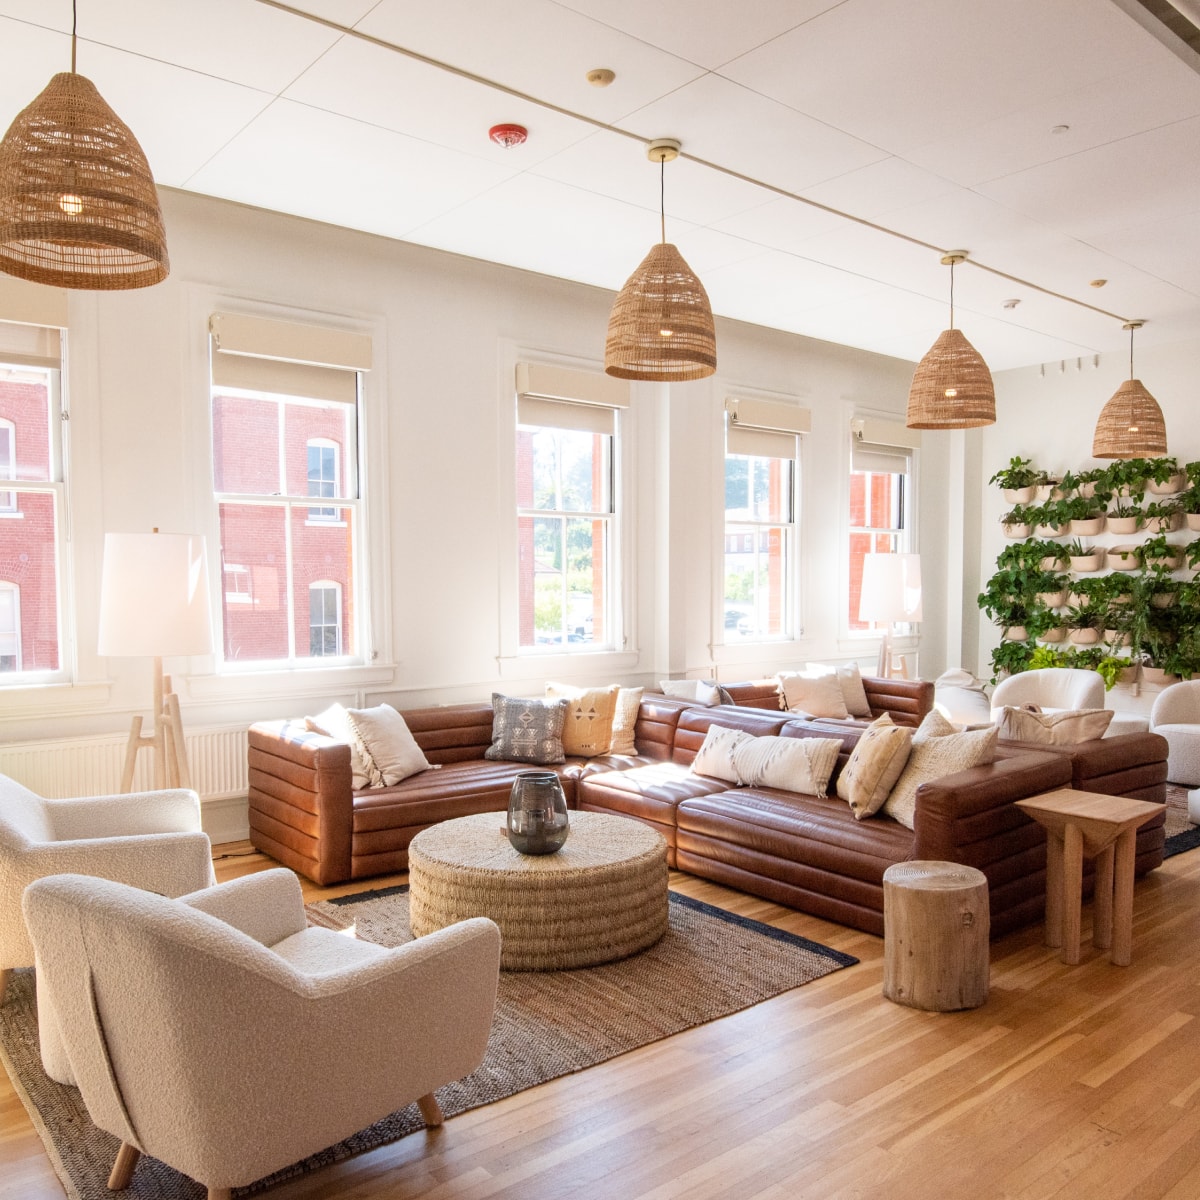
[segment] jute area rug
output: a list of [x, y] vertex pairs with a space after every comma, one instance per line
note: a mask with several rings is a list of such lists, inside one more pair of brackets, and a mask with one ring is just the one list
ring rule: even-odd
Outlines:
[[[628, 960], [574, 971], [502, 973], [493, 1029], [484, 1063], [472, 1076], [438, 1090], [437, 1097], [446, 1117], [505, 1098], [535, 1085], [601, 1063], [620, 1054], [750, 1006], [826, 975], [859, 960], [808, 940], [671, 893], [669, 930], [659, 943]], [[16, 971], [0, 1013], [0, 1057], [23, 1101], [71, 1200], [113, 1200], [105, 1182], [119, 1146], [116, 1139], [92, 1126], [76, 1089], [56, 1084], [42, 1073], [38, 1051], [33, 971]], [[390, 946], [410, 940], [407, 887], [378, 890], [308, 906], [310, 922], [337, 929], [354, 925], [357, 937]], [[234, 1196], [254, 1195], [284, 1181], [404, 1137], [424, 1127], [415, 1103], [344, 1141], [248, 1187], [234, 1190]], [[143, 1156], [121, 1200], [204, 1200], [205, 1189], [158, 1161]]]
[[1200, 845], [1200, 827], [1191, 823], [1188, 818], [1188, 788], [1178, 785], [1168, 784], [1166, 801], [1168, 806], [1166, 816], [1164, 857], [1168, 857], [1194, 849]]

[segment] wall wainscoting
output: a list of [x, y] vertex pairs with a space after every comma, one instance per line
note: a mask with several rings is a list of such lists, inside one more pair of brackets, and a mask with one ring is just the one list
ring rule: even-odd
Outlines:
[[[0, 772], [49, 798], [112, 794], [118, 792], [128, 736], [122, 734], [4, 744], [0, 746]], [[243, 726], [184, 731], [193, 788], [201, 795], [203, 827], [215, 844], [248, 837], [247, 794], [247, 729]], [[151, 752], [140, 751], [133, 783], [135, 791], [154, 788]]]

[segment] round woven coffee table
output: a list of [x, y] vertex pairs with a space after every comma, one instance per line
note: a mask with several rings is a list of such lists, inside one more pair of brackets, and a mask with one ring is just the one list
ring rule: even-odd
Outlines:
[[410, 924], [417, 937], [471, 917], [486, 916], [498, 923], [502, 936], [501, 967], [507, 970], [557, 970], [590, 966], [628, 956], [654, 944], [666, 931], [668, 920], [666, 843], [659, 833], [630, 818], [572, 810], [568, 840], [558, 852], [546, 855], [521, 855], [508, 843], [504, 813], [477, 814], [443, 822], [421, 831], [409, 846]]

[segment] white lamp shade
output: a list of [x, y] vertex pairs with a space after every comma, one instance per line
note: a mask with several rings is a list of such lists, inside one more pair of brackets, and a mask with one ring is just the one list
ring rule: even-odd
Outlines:
[[200, 655], [212, 652], [213, 646], [204, 537], [196, 535], [160, 533], [142, 534], [107, 533], [105, 543], [101, 589], [98, 653], [107, 656], [153, 657]]
[[869, 553], [864, 555], [859, 620], [886, 624], [918, 621], [922, 619], [922, 600], [920, 556], [914, 553]]

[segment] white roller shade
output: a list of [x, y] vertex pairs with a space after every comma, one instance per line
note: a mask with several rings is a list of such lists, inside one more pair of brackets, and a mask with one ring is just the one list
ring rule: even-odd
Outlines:
[[210, 319], [213, 384], [219, 388], [238, 388], [354, 403], [358, 396], [357, 373], [372, 368], [372, 338], [360, 333], [235, 314], [216, 313]]
[[904, 473], [910, 470], [912, 450], [921, 445], [921, 431], [909, 429], [904, 424], [869, 418], [856, 418], [851, 423], [852, 444], [851, 453], [852, 471], [880, 473]]
[[0, 320], [0, 361], [14, 365], [57, 368], [61, 366], [62, 329], [28, 324], [18, 324]]
[[616, 430], [616, 409], [585, 403], [570, 403], [523, 394], [518, 396], [518, 424], [524, 426], [553, 427], [585, 432], [613, 435]]
[[628, 382], [597, 372], [589, 372], [541, 363], [519, 362], [516, 367], [516, 390], [519, 397], [533, 397], [614, 408], [627, 408], [630, 403], [630, 390]]
[[726, 445], [727, 453], [759, 457], [796, 458], [799, 451], [798, 435], [811, 431], [811, 414], [809, 410], [796, 405], [745, 397], [726, 397], [725, 410], [727, 414]]

